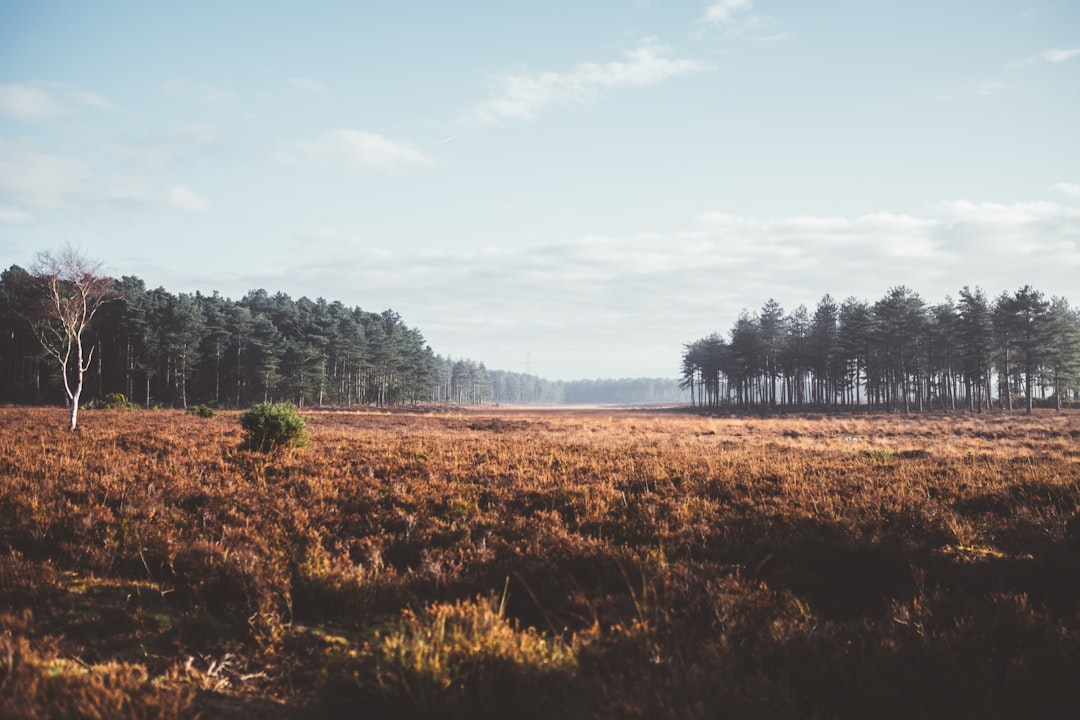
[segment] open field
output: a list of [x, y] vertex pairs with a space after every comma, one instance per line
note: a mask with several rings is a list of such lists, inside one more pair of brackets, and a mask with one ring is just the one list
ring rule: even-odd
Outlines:
[[710, 417], [649, 410], [361, 412], [304, 412], [315, 447], [265, 456], [242, 449], [236, 413], [203, 419], [172, 411], [87, 411], [78, 434], [65, 431], [63, 409], [0, 409], [0, 717], [306, 717], [313, 714], [354, 717], [1080, 717], [1080, 417], [1077, 413], [899, 416]]

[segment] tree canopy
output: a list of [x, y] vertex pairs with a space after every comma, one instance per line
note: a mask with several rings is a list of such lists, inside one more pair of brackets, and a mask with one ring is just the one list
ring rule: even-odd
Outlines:
[[850, 296], [839, 304], [827, 293], [812, 312], [802, 305], [787, 314], [770, 298], [759, 312], [743, 311], [725, 338], [717, 332], [683, 346], [681, 386], [690, 391], [693, 404], [705, 407], [729, 405], [747, 408], [765, 406], [867, 407], [891, 410], [968, 409], [980, 411], [995, 405], [1009, 409], [1021, 398], [1028, 412], [1039, 402], [1059, 407], [1080, 400], [1080, 313], [1061, 297], [1048, 298], [1027, 284], [1013, 293], [1003, 293], [992, 302], [980, 288], [963, 287], [956, 302], [950, 297], [933, 306], [905, 286], [894, 287], [873, 304]]
[[[144, 406], [185, 406], [198, 403], [240, 407], [263, 401], [287, 400], [299, 405], [388, 404], [431, 400], [437, 359], [419, 331], [406, 325], [391, 309], [378, 313], [323, 300], [293, 299], [285, 294], [254, 290], [235, 301], [216, 294], [173, 294], [162, 288], [148, 289], [138, 277], [107, 278], [109, 293], [122, 299], [99, 307], [92, 323], [86, 323], [82, 340], [88, 356], [93, 352], [94, 366], [86, 365], [87, 398], [100, 398], [115, 391]], [[45, 362], [32, 325], [24, 319], [31, 310], [33, 275], [14, 265], [0, 276], [0, 402], [47, 402], [56, 397], [56, 386], [63, 386], [62, 372]]]

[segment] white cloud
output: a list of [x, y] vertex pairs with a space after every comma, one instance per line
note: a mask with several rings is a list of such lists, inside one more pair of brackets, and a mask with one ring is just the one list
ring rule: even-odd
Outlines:
[[34, 208], [47, 211], [62, 211], [86, 209], [106, 205], [120, 205], [150, 207], [168, 207], [185, 212], [202, 213], [212, 211], [212, 205], [207, 199], [178, 184], [163, 189], [143, 178], [100, 171], [78, 158], [39, 151], [29, 146], [0, 138], [0, 224], [26, 224], [37, 219], [21, 208]]
[[1080, 55], [1080, 48], [1072, 48], [1074, 49], [1062, 50], [1053, 49], [1043, 52], [1039, 57], [1048, 62], [1057, 64], [1068, 60], [1076, 56]]
[[96, 171], [81, 160], [71, 157], [41, 152], [0, 138], [0, 201], [40, 208], [65, 208], [88, 202], [152, 202], [153, 194], [149, 184], [139, 179]]
[[668, 57], [670, 49], [647, 38], [635, 49], [626, 53], [624, 59], [601, 64], [590, 62], [580, 63], [568, 72], [545, 72], [504, 76], [498, 80], [498, 88], [491, 97], [465, 113], [464, 119], [471, 122], [494, 123], [512, 119], [531, 120], [542, 110], [549, 106], [562, 103], [587, 101], [609, 91], [633, 87], [655, 86], [675, 77], [692, 74], [706, 69], [702, 63], [689, 59]]
[[296, 90], [313, 93], [324, 92], [325, 86], [320, 82], [313, 79], [301, 77], [289, 77], [284, 81], [288, 86]]
[[0, 85], [0, 112], [17, 119], [26, 120], [35, 120], [61, 113], [61, 105], [53, 95], [40, 88], [19, 84]]
[[[1049, 294], [1072, 292], [1075, 283], [1065, 278], [1073, 277], [1080, 269], [1080, 207], [1044, 201], [1006, 203], [978, 202], [960, 199], [939, 204], [936, 209], [943, 214], [948, 222], [942, 235], [948, 239], [949, 256], [946, 261], [955, 263], [968, 275], [977, 272], [993, 277], [1009, 279], [1004, 289], [1022, 282], [1037, 285]], [[1049, 288], [1042, 287], [1047, 280], [1052, 284]]]
[[110, 107], [108, 102], [101, 94], [77, 90], [60, 83], [13, 83], [0, 86], [0, 114], [24, 121], [35, 121], [74, 111], [82, 106], [98, 109], [106, 109]]
[[733, 217], [718, 212], [699, 216], [706, 240], [717, 242], [716, 251], [740, 260], [723, 278], [728, 291], [744, 297], [747, 307], [758, 307], [771, 294], [785, 295], [789, 302], [813, 302], [825, 289], [837, 297], [852, 295], [872, 300], [892, 285], [905, 284], [937, 300], [968, 283], [1003, 291], [1027, 282], [1047, 285], [1046, 291], [1060, 293], [1072, 287], [1072, 277], [1080, 267], [1080, 207], [1042, 201], [1003, 204], [957, 200], [938, 204], [931, 214], [920, 216], [882, 212], [850, 217], [811, 216], [764, 219]]
[[34, 222], [35, 218], [28, 213], [18, 208], [12, 207], [0, 207], [0, 225], [26, 225]]
[[1035, 55], [1011, 64], [1010, 67], [1022, 67], [1027, 66], [1041, 62], [1045, 62], [1053, 64], [1060, 64], [1080, 55], [1080, 48], [1074, 48], [1065, 50], [1057, 49], [1050, 49]]
[[989, 225], [1022, 225], [1063, 220], [1080, 221], [1080, 208], [1066, 206], [1048, 201], [1018, 202], [1012, 203], [974, 202], [962, 199], [939, 203], [936, 208], [955, 221], [972, 224]]
[[340, 129], [327, 132], [315, 139], [289, 143], [282, 146], [275, 156], [278, 161], [293, 164], [315, 163], [394, 171], [398, 171], [415, 166], [426, 166], [434, 163], [433, 159], [410, 144], [393, 140], [372, 132], [353, 129]]
[[205, 213], [212, 210], [212, 206], [209, 201], [186, 188], [179, 185], [174, 185], [169, 188], [168, 195], [168, 204], [172, 207], [184, 212], [195, 213]]
[[1058, 192], [1068, 196], [1080, 198], [1080, 184], [1076, 183], [1058, 183], [1052, 187]]
[[735, 13], [748, 10], [753, 6], [752, 0], [719, 0], [708, 7], [705, 12], [703, 19], [705, 22], [716, 23], [724, 23], [730, 21]]

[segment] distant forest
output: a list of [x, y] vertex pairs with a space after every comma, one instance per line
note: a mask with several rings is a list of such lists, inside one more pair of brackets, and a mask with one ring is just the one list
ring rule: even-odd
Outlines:
[[[675, 402], [687, 395], [675, 379], [549, 381], [529, 374], [487, 369], [482, 362], [435, 355], [419, 330], [408, 326], [394, 311], [371, 312], [337, 303], [253, 290], [237, 301], [215, 294], [173, 294], [162, 288], [148, 289], [138, 277], [126, 276], [113, 281], [120, 299], [102, 305], [86, 333], [87, 346], [93, 350], [83, 402], [97, 401], [112, 393], [122, 393], [129, 401], [145, 407], [187, 407], [196, 403], [238, 408], [267, 400], [286, 400], [303, 407], [437, 403], [478, 404], [484, 403], [525, 404]], [[64, 399], [58, 362], [46, 355], [28, 319], [41, 301], [27, 271], [15, 264], [0, 274], [0, 403], [53, 403]]]
[[956, 301], [947, 297], [941, 304], [926, 304], [918, 294], [903, 286], [891, 289], [874, 304], [851, 297], [839, 304], [829, 294], [822, 297], [812, 315], [803, 304], [788, 314], [771, 298], [758, 313], [743, 311], [726, 337], [716, 333], [683, 346], [681, 386], [691, 392], [693, 404], [705, 407], [864, 407], [889, 410], [977, 409], [1027, 407], [1076, 403], [1080, 394], [1080, 314], [1061, 296], [1048, 299], [1029, 285], [991, 300], [981, 289], [962, 288]]
[[587, 405], [633, 405], [686, 403], [690, 397], [675, 378], [638, 378], [553, 381], [542, 379], [532, 375], [490, 369], [487, 373], [490, 380], [491, 402], [508, 404], [525, 403]]

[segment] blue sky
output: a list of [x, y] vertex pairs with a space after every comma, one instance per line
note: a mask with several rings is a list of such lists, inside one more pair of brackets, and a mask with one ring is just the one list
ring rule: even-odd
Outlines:
[[1072, 0], [921, 1], [607, 0], [600, 2], [317, 2], [68, 2], [13, 0], [0, 5], [0, 265], [30, 265], [36, 252], [71, 243], [119, 275], [135, 275], [174, 292], [217, 291], [236, 299], [254, 287], [339, 301], [377, 311], [390, 307], [423, 331], [435, 351], [509, 370], [529, 369], [548, 378], [676, 375], [682, 343], [729, 327], [742, 308], [756, 309], [773, 296], [788, 310], [826, 294], [874, 299], [903, 283], [935, 303], [970, 283], [995, 294], [1027, 284], [1080, 303], [1080, 4]]

